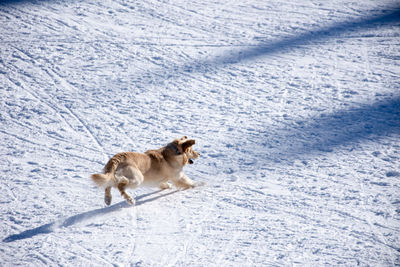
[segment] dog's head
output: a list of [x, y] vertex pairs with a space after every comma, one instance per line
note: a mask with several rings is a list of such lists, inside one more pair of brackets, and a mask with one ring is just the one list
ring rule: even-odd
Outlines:
[[172, 156], [179, 157], [183, 157], [183, 165], [188, 164], [186, 163], [193, 164], [193, 159], [199, 158], [199, 153], [194, 150], [192, 146], [196, 143], [194, 139], [188, 139], [187, 136], [183, 136], [183, 137], [179, 139], [175, 139], [174, 141], [167, 145], [167, 149], [169, 150], [169, 155]]

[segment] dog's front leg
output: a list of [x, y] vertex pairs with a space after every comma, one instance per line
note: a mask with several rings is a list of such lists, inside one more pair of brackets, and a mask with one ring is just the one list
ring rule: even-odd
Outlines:
[[182, 172], [178, 175], [178, 176], [171, 179], [171, 180], [176, 187], [180, 188], [187, 189], [195, 187], [195, 182], [192, 180]]
[[171, 187], [171, 185], [167, 182], [163, 182], [159, 184], [159, 188], [162, 190], [170, 189]]

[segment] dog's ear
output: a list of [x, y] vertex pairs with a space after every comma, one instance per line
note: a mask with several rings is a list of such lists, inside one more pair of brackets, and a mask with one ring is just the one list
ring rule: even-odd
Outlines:
[[186, 141], [182, 144], [182, 149], [185, 153], [187, 150], [187, 149], [195, 144], [195, 140], [191, 139], [190, 139]]
[[180, 140], [179, 139], [176, 139], [170, 143], [176, 146], [178, 146], [180, 144]]

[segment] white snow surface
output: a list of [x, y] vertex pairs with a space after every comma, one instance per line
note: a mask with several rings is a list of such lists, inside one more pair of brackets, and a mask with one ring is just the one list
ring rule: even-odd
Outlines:
[[[234, 1], [186, 0], [82, 0], [0, 1], [0, 192], [0, 266], [400, 266], [400, 5], [399, 1], [311, 0]], [[202, 154], [193, 165], [185, 167], [185, 173], [195, 181], [206, 182], [205, 186], [183, 191], [142, 188], [128, 191], [136, 198], [136, 206], [127, 205], [117, 191], [113, 189], [113, 203], [108, 207], [103, 203], [104, 192], [90, 181], [90, 174], [100, 172], [110, 156], [122, 151], [144, 151], [161, 147], [183, 134], [196, 139], [195, 149]]]

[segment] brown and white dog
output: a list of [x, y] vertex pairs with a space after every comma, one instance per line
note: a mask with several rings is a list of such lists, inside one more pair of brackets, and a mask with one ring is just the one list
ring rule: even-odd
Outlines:
[[182, 168], [187, 164], [192, 164], [194, 159], [198, 158], [199, 154], [191, 148], [196, 142], [192, 139], [188, 139], [184, 136], [157, 150], [149, 150], [144, 153], [130, 152], [125, 152], [119, 153], [113, 156], [104, 167], [104, 174], [95, 174], [91, 175], [91, 179], [99, 186], [105, 188], [105, 204], [110, 205], [112, 200], [111, 191], [111, 187], [116, 187], [129, 204], [135, 204], [134, 199], [124, 190], [127, 188], [135, 188], [141, 185], [153, 186], [157, 186], [162, 189], [167, 189], [172, 187], [167, 181], [171, 181], [176, 187], [184, 189], [195, 187], [197, 184], [185, 175]]

